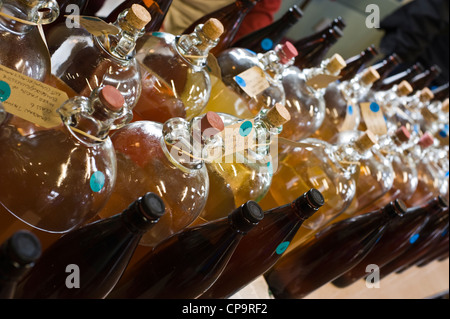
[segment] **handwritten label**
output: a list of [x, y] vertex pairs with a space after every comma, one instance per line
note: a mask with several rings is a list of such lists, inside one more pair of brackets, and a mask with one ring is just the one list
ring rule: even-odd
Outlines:
[[98, 36], [110, 34], [114, 35], [119, 33], [120, 29], [113, 25], [106, 22], [101, 19], [96, 17], [86, 16], [68, 16], [73, 19], [78, 19], [80, 25], [84, 28], [90, 33], [95, 36]]
[[266, 78], [265, 74], [263, 70], [257, 66], [251, 68], [234, 77], [234, 79], [244, 92], [250, 96], [250, 97], [254, 97], [258, 95], [268, 88], [270, 87], [270, 85]]
[[387, 135], [387, 127], [384, 115], [380, 107], [377, 103], [368, 103], [360, 103], [360, 107], [362, 116], [368, 130], [372, 131], [375, 135]]
[[0, 100], [7, 112], [45, 128], [50, 128], [61, 124], [61, 119], [59, 115], [56, 111], [68, 98], [66, 93], [41, 82], [33, 79], [13, 70], [0, 65]]
[[311, 87], [315, 89], [320, 89], [327, 88], [329, 84], [330, 84], [338, 80], [341, 77], [325, 74], [318, 74], [307, 80], [306, 84]]

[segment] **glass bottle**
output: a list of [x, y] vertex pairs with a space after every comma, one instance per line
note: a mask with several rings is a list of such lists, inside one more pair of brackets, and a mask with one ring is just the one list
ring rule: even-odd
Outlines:
[[373, 248], [357, 265], [346, 272], [333, 281], [334, 285], [340, 288], [344, 288], [361, 279], [367, 276], [366, 268], [368, 265], [375, 264], [381, 268], [385, 265], [399, 256], [410, 246], [417, 240], [428, 221], [434, 215], [439, 214], [446, 205], [442, 198], [434, 198], [426, 204], [422, 206], [412, 207], [407, 209], [402, 218], [392, 221], [381, 239]]
[[435, 261], [439, 261], [444, 258], [448, 258], [449, 246], [449, 231], [448, 227], [442, 232], [441, 237], [438, 242], [424, 257], [417, 261], [415, 265], [420, 268], [426, 266], [430, 263]]
[[[225, 134], [235, 134], [244, 139], [245, 148], [240, 151], [237, 147], [228, 152], [228, 147], [240, 144], [240, 138], [232, 139], [228, 135], [223, 138], [224, 143], [221, 156], [206, 162], [206, 166], [208, 171], [210, 190], [206, 204], [201, 213], [197, 222], [211, 221], [228, 216], [228, 212], [249, 200], [259, 202], [267, 193], [271, 185], [273, 173], [277, 168], [276, 155], [277, 148], [273, 146], [276, 138], [282, 130], [284, 124], [290, 119], [289, 114], [284, 106], [277, 104], [271, 109], [262, 112], [252, 120], [242, 120], [225, 113], [219, 113], [225, 125]], [[245, 141], [245, 137], [251, 141]]]
[[39, 32], [38, 26], [28, 24], [16, 19], [19, 19], [38, 24], [47, 24], [52, 22], [59, 16], [59, 7], [55, 0], [41, 0], [37, 1], [31, 0], [16, 1], [12, 0], [2, 0], [0, 3], [0, 12], [9, 16], [0, 15], [0, 64], [36, 80], [43, 81], [47, 79], [50, 75], [50, 58], [44, 41]]
[[118, 17], [122, 12], [130, 7], [134, 4], [138, 4], [146, 8], [149, 12], [152, 18], [150, 22], [145, 26], [145, 32], [151, 32], [160, 30], [166, 15], [172, 3], [172, 0], [125, 0], [111, 12], [105, 19], [105, 21], [112, 23], [116, 21]]
[[244, 19], [247, 15], [261, 0], [236, 0], [235, 2], [208, 14], [202, 17], [193, 23], [182, 33], [184, 34], [188, 34], [192, 33], [197, 25], [203, 23], [212, 18], [219, 20], [223, 25], [225, 31], [217, 45], [210, 51], [215, 57], [219, 56], [221, 52], [231, 47], [236, 37], [236, 35]]
[[130, 201], [146, 192], [153, 192], [159, 195], [165, 203], [166, 213], [161, 219], [159, 223], [144, 235], [140, 243], [147, 248], [153, 247], [162, 240], [181, 230], [193, 222], [204, 208], [210, 192], [210, 185], [207, 171], [202, 154], [215, 146], [222, 147], [222, 140], [220, 134], [224, 127], [221, 118], [213, 113], [209, 113], [202, 117], [196, 118], [189, 122], [181, 118], [173, 118], [164, 124], [148, 121], [139, 121], [131, 123], [121, 129], [114, 132], [111, 136], [117, 159], [117, 180], [110, 199], [99, 212], [101, 219], [114, 215], [116, 211], [125, 209]]
[[[27, 131], [27, 126], [22, 126], [19, 118], [12, 117], [0, 127], [0, 177], [1, 181], [0, 186], [0, 239], [5, 240], [3, 236], [10, 236], [13, 231], [24, 228], [26, 224], [43, 232], [54, 233], [59, 236], [87, 222], [96, 215], [109, 199], [116, 180], [116, 159], [111, 141], [108, 135], [110, 127], [117, 117], [121, 117], [124, 100], [119, 91], [112, 86], [103, 86], [93, 91], [90, 98], [80, 97], [69, 99], [58, 110], [63, 123], [52, 128]], [[26, 193], [27, 201], [21, 200]]]
[[377, 89], [390, 74], [395, 68], [397, 66], [402, 62], [401, 58], [395, 53], [394, 53], [387, 57], [383, 60], [371, 66], [379, 73], [380, 77], [381, 78], [374, 82], [373, 87], [375, 89]]
[[206, 70], [206, 63], [209, 52], [218, 42], [223, 32], [223, 25], [217, 19], [210, 19], [203, 24], [199, 24], [195, 30], [189, 34], [178, 36], [162, 32], [147, 33], [142, 38], [137, 49], [136, 58], [141, 66], [142, 86], [142, 93], [134, 109], [134, 120], [148, 120], [163, 123], [174, 117], [181, 117], [189, 120], [201, 113], [209, 100], [211, 92], [211, 82], [209, 74]]
[[402, 201], [397, 200], [380, 210], [341, 221], [331, 225], [303, 244], [284, 256], [265, 276], [271, 291], [276, 299], [298, 299], [306, 296], [313, 291], [338, 277], [356, 265], [367, 255], [384, 235], [390, 224], [404, 214], [407, 208]]
[[163, 241], [133, 267], [127, 270], [115, 288], [108, 297], [112, 299], [149, 299], [193, 299], [198, 297], [208, 289], [217, 279], [222, 272], [242, 238], [264, 218], [264, 212], [255, 202], [249, 201], [230, 213], [227, 217], [205, 224], [185, 229]]
[[242, 37], [237, 41], [233, 43], [231, 47], [245, 48], [257, 53], [264, 53], [274, 49], [284, 38], [287, 33], [300, 19], [303, 15], [303, 13], [297, 5], [293, 5], [283, 16], [271, 24], [261, 29], [255, 31], [247, 35]]
[[[131, 257], [143, 234], [154, 226], [165, 213], [165, 207], [161, 198], [154, 193], [148, 193], [133, 202], [129, 207], [120, 213], [108, 218], [88, 224], [69, 233], [62, 237], [45, 251], [34, 267], [19, 284], [15, 297], [19, 299], [96, 299], [105, 298], [117, 283], [125, 270]], [[66, 268], [71, 265], [75, 265], [80, 275], [78, 286], [75, 279], [71, 282], [72, 286], [68, 285], [68, 273], [76, 274], [74, 268]]]
[[434, 96], [433, 101], [434, 102], [441, 102], [449, 98], [449, 82], [446, 83], [432, 90]]
[[386, 91], [392, 89], [393, 86], [399, 84], [403, 81], [405, 81], [409, 82], [417, 75], [424, 70], [423, 66], [420, 63], [416, 63], [411, 67], [406, 70], [401, 72], [394, 75], [391, 75], [381, 82], [376, 83], [376, 85], [374, 85], [374, 90], [379, 91]]
[[319, 190], [325, 198], [325, 203], [321, 210], [306, 221], [297, 233], [291, 244], [292, 248], [302, 243], [327, 224], [344, 212], [350, 205], [355, 195], [357, 178], [359, 173], [359, 162], [361, 158], [371, 155], [367, 151], [377, 143], [377, 137], [369, 131], [359, 138], [347, 144], [335, 145], [321, 140], [310, 138], [303, 140], [296, 145], [278, 165], [278, 170], [274, 173], [271, 186], [268, 194], [260, 203], [261, 207], [266, 210], [283, 205], [295, 200], [301, 194], [312, 188]]
[[359, 54], [350, 58], [346, 60], [346, 66], [341, 71], [339, 80], [342, 82], [344, 81], [348, 81], [355, 77], [360, 71], [366, 69], [366, 65], [373, 59], [378, 55], [378, 51], [376, 49], [374, 45], [372, 45], [366, 49]]
[[152, 19], [145, 7], [134, 5], [129, 9], [124, 11], [113, 25], [118, 29], [118, 34], [103, 34], [95, 37], [84, 28], [70, 28], [63, 24], [56, 26], [48, 33], [47, 40], [51, 56], [52, 70], [52, 79], [47, 83], [66, 92], [70, 96], [89, 96], [92, 90], [101, 85], [110, 85], [116, 87], [125, 98], [125, 105], [122, 118], [118, 119], [117, 128], [131, 121], [132, 115], [132, 110], [136, 104], [141, 93], [141, 79], [139, 66], [135, 56], [135, 50], [136, 40], [143, 35], [144, 26]]
[[[286, 96], [286, 107], [291, 115], [291, 120], [284, 125], [280, 137], [282, 137], [296, 142], [309, 137], [315, 133], [321, 126], [326, 116], [325, 112], [326, 108], [324, 95], [326, 89], [331, 83], [335, 82], [339, 73], [346, 65], [344, 60], [340, 55], [336, 54], [329, 59], [324, 60], [319, 68], [306, 69], [302, 71], [294, 66], [287, 68], [282, 75], [282, 81]], [[279, 155], [284, 154], [289, 151], [289, 146], [285, 144], [280, 144]], [[326, 79], [318, 87], [314, 80], [319, 78]]]
[[23, 230], [16, 232], [0, 246], [0, 299], [13, 299], [19, 282], [35, 265], [36, 260], [38, 260], [41, 254], [41, 248], [39, 240], [35, 235], [30, 232]]
[[211, 75], [212, 85], [211, 97], [204, 111], [211, 111], [229, 114], [242, 119], [250, 119], [256, 116], [261, 110], [268, 109], [279, 103], [285, 105], [286, 101], [285, 92], [281, 81], [283, 72], [285, 69], [292, 65], [293, 59], [298, 53], [291, 43], [288, 42], [265, 53], [256, 54], [246, 49], [240, 48], [234, 48], [226, 50], [218, 56], [217, 61], [221, 71], [220, 76]]
[[229, 297], [250, 283], [270, 269], [280, 258], [288, 247], [290, 242], [304, 221], [317, 212], [324, 203], [325, 200], [320, 192], [314, 189], [312, 189], [298, 198], [293, 202], [289, 204], [269, 210], [264, 213], [264, 219], [241, 240], [224, 270], [218, 279], [201, 297], [203, 299], [223, 299]]
[[43, 25], [43, 28], [46, 33], [57, 24], [64, 23], [67, 19], [66, 15], [71, 15], [69, 14], [78, 15], [84, 15], [86, 9], [89, 3], [89, 0], [56, 0], [58, 4], [60, 13], [56, 19], [50, 24]]
[[331, 83], [325, 90], [324, 97], [326, 109], [325, 110], [325, 117], [320, 128], [311, 135], [312, 137], [326, 141], [330, 141], [340, 132], [357, 130], [361, 122], [361, 111], [359, 105], [362, 102], [371, 102], [367, 98], [369, 92], [374, 81], [380, 76], [373, 68], [369, 67], [368, 69], [358, 75], [350, 81], [338, 83]]
[[410, 82], [413, 88], [414, 92], [421, 90], [425, 88], [428, 88], [437, 77], [442, 73], [442, 69], [437, 65], [433, 65], [428, 69], [421, 73], [413, 77]]
[[306, 69], [315, 67], [319, 66], [324, 59], [331, 48], [343, 35], [342, 31], [339, 27], [335, 26], [330, 26], [329, 28], [322, 32], [321, 36], [308, 42], [304, 42], [304, 39], [297, 41], [293, 43], [299, 53], [299, 54], [295, 60], [294, 65], [300, 69]]

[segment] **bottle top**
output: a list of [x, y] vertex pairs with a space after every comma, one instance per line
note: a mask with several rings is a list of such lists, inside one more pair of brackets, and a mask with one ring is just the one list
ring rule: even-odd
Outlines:
[[423, 134], [418, 143], [422, 148], [427, 148], [433, 145], [434, 143], [434, 139], [432, 135], [428, 132], [427, 132]]
[[423, 102], [431, 101], [434, 97], [434, 95], [432, 91], [428, 88], [424, 88], [420, 93], [420, 100]]
[[369, 85], [380, 79], [380, 75], [373, 67], [369, 67], [363, 74], [361, 78], [361, 81], [367, 85]]
[[408, 208], [404, 201], [400, 199], [396, 199], [396, 200], [392, 202], [385, 207], [384, 212], [387, 208], [387, 212], [391, 215], [395, 217], [396, 216], [403, 217], [406, 212], [407, 212]]
[[252, 201], [249, 201], [234, 210], [228, 217], [229, 222], [230, 221], [234, 228], [242, 232], [247, 232], [259, 223], [264, 217], [264, 212], [260, 206], [256, 202]]
[[133, 4], [129, 10], [126, 16], [126, 18], [127, 22], [135, 28], [139, 30], [143, 29], [151, 20], [151, 16], [147, 9], [141, 5], [135, 4]]
[[213, 41], [215, 41], [220, 38], [220, 37], [224, 32], [224, 26], [218, 19], [212, 18], [207, 21], [204, 24], [202, 28], [204, 35]]
[[149, 193], [145, 194], [140, 200], [141, 204], [141, 207], [146, 216], [147, 217], [151, 219], [151, 220], [159, 218], [163, 216], [165, 212], [165, 205], [161, 198], [157, 195], [149, 192]]
[[277, 103], [267, 112], [266, 117], [267, 119], [273, 126], [278, 127], [284, 124], [290, 120], [291, 116], [289, 112], [286, 107], [282, 104], [281, 103]]
[[327, 70], [331, 73], [336, 73], [342, 70], [346, 65], [346, 63], [342, 56], [338, 54], [334, 54], [330, 59], [326, 67]]
[[397, 88], [397, 92], [399, 96], [406, 96], [412, 93], [413, 91], [413, 89], [410, 83], [409, 82], [404, 80], [399, 84]]
[[442, 111], [447, 113], [448, 111], [449, 113], [449, 98], [447, 98], [447, 99], [443, 101], [441, 109]]
[[355, 141], [355, 145], [362, 151], [364, 151], [368, 150], [373, 146], [378, 143], [378, 139], [376, 135], [372, 132], [369, 130], [367, 130], [364, 134]]
[[252, 223], [259, 223], [264, 217], [264, 212], [262, 209], [256, 202], [252, 201], [248, 201], [247, 203], [243, 205], [243, 215], [246, 219]]
[[125, 102], [125, 100], [123, 96], [120, 91], [116, 88], [112, 86], [108, 85], [107, 85], [102, 88], [101, 89], [99, 93], [99, 98], [100, 100], [106, 107], [112, 111], [118, 111], [124, 106]]
[[298, 51], [295, 47], [291, 42], [288, 41], [281, 46], [281, 51], [283, 54], [283, 56], [280, 61], [282, 64], [286, 64], [287, 63], [292, 59], [298, 56]]
[[315, 189], [310, 189], [305, 195], [306, 198], [310, 206], [311, 206], [315, 209], [319, 209], [321, 207], [325, 204], [325, 200], [321, 192]]
[[8, 254], [12, 261], [21, 265], [27, 265], [32, 263], [40, 257], [41, 253], [41, 245], [39, 239], [32, 233], [28, 231], [22, 230], [13, 234], [6, 244], [6, 250]]
[[410, 140], [411, 136], [410, 132], [408, 130], [405, 126], [401, 126], [395, 133], [395, 136], [402, 142], [406, 142]]
[[202, 135], [206, 130], [211, 130], [212, 134], [210, 135], [214, 135], [224, 130], [224, 123], [220, 116], [217, 113], [209, 111], [203, 117], [200, 122], [201, 127], [201, 131]]

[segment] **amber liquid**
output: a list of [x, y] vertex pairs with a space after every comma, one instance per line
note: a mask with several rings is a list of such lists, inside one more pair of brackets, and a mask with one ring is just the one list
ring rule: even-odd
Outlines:
[[417, 167], [418, 171], [418, 183], [417, 188], [413, 195], [405, 203], [410, 207], [421, 206], [433, 198], [440, 195], [439, 189], [440, 185], [440, 181], [436, 177], [436, 172], [430, 167], [426, 163], [420, 162]]

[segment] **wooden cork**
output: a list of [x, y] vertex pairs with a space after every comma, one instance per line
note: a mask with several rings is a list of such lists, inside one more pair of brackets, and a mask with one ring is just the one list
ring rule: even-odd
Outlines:
[[347, 65], [345, 61], [341, 55], [337, 54], [334, 54], [330, 59], [326, 67], [326, 68], [329, 72], [334, 74], [337, 73], [343, 69]]
[[428, 88], [424, 88], [420, 93], [420, 100], [423, 102], [431, 101], [434, 97], [434, 93]]
[[144, 28], [151, 20], [151, 16], [147, 9], [141, 5], [135, 4], [133, 4], [129, 10], [126, 16], [126, 20], [135, 28], [140, 30]]
[[412, 87], [409, 82], [405, 81], [403, 81], [398, 85], [397, 90], [397, 94], [400, 96], [406, 96], [410, 94], [414, 91]]
[[369, 85], [380, 79], [380, 74], [373, 67], [369, 67], [363, 74], [361, 78], [361, 80], [364, 84]]
[[287, 122], [291, 119], [291, 116], [289, 112], [286, 107], [282, 104], [281, 103], [277, 103], [267, 112], [266, 117], [269, 122], [274, 126], [277, 127], [281, 126]]
[[368, 150], [373, 146], [378, 143], [378, 139], [374, 133], [373, 133], [369, 130], [367, 130], [362, 136], [355, 141], [355, 145], [361, 150], [364, 151]]
[[123, 96], [120, 91], [116, 88], [112, 86], [108, 85], [106, 85], [100, 90], [99, 94], [99, 98], [103, 105], [112, 111], [118, 112], [124, 105], [125, 103], [125, 100]]
[[448, 113], [449, 111], [449, 98], [447, 98], [447, 99], [443, 101], [441, 109], [443, 112]]
[[223, 25], [218, 19], [212, 18], [207, 21], [204, 24], [202, 28], [204, 35], [213, 41], [215, 41], [220, 38], [220, 36], [224, 33], [224, 29]]

